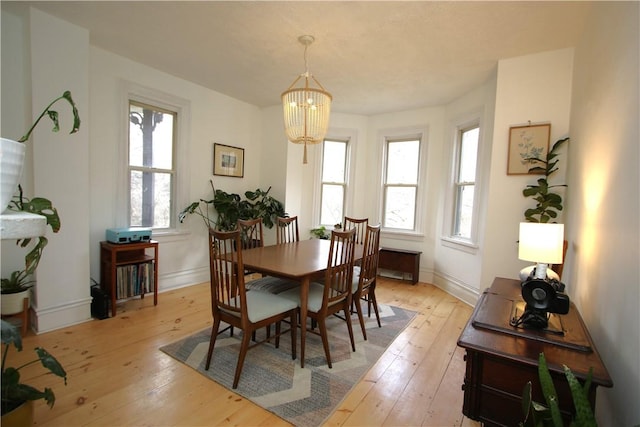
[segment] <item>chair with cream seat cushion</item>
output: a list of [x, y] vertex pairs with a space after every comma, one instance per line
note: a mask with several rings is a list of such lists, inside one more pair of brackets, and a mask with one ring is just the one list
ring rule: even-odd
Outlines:
[[[353, 351], [356, 351], [350, 314], [350, 309], [352, 294], [353, 269], [355, 244], [355, 229], [344, 231], [332, 231], [330, 249], [323, 283], [311, 282], [309, 289], [307, 304], [308, 316], [317, 323], [324, 349], [328, 367], [332, 368], [326, 323], [328, 317], [343, 310]], [[298, 306], [300, 303], [300, 291], [296, 288], [277, 295], [294, 300]], [[319, 333], [314, 329], [307, 329], [313, 333]]]
[[368, 315], [371, 316], [371, 306], [373, 306], [379, 328], [381, 325], [377, 302], [375, 295], [375, 289], [378, 265], [380, 233], [380, 224], [373, 226], [367, 225], [364, 240], [364, 246], [363, 257], [359, 267], [354, 267], [354, 273], [352, 285], [353, 299], [353, 305], [355, 305], [362, 331], [363, 339], [367, 339], [362, 310], [361, 301], [366, 301], [368, 306]]
[[[210, 278], [213, 324], [207, 356], [205, 370], [209, 369], [216, 340], [221, 323], [224, 322], [235, 328], [241, 329], [243, 333], [233, 384], [233, 389], [237, 388], [245, 358], [248, 350], [257, 345], [275, 338], [275, 346], [279, 348], [279, 341], [281, 334], [291, 331], [292, 353], [292, 358], [296, 359], [297, 304], [289, 299], [263, 292], [247, 292], [244, 279], [244, 267], [242, 259], [242, 249], [240, 231], [223, 232], [209, 229], [209, 236]], [[257, 329], [276, 323], [276, 332], [274, 336], [250, 345], [251, 336]], [[281, 331], [281, 321], [288, 321], [290, 325], [289, 329]]]

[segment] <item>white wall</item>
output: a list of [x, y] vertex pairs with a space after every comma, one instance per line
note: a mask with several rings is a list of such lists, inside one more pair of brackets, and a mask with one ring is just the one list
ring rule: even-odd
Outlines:
[[[72, 126], [72, 116], [69, 105], [64, 101], [56, 104], [54, 109], [59, 112], [61, 132], [51, 133], [51, 124], [47, 119], [37, 127], [29, 142], [31, 153], [23, 173], [27, 197], [40, 196], [50, 199], [58, 210], [61, 221], [60, 233], [47, 235], [49, 242], [43, 253], [36, 276], [37, 282], [32, 303], [33, 312], [32, 325], [39, 331], [51, 330], [90, 319], [89, 272], [89, 208], [88, 158], [90, 122], [85, 114], [80, 132], [71, 136], [67, 134]], [[4, 136], [18, 138], [50, 102], [66, 90], [70, 90], [79, 109], [87, 108], [89, 98], [88, 67], [89, 32], [33, 9], [19, 6], [9, 12], [3, 8], [2, 62], [3, 66], [2, 119]], [[13, 100], [18, 107], [25, 106], [22, 110], [13, 110]], [[19, 258], [24, 256], [24, 251], [19, 251]], [[3, 276], [7, 266], [3, 261]]]
[[435, 229], [436, 234], [435, 249], [434, 284], [470, 304], [474, 304], [478, 297], [481, 287], [481, 271], [486, 237], [486, 233], [489, 174], [491, 169], [491, 157], [493, 138], [493, 122], [495, 103], [496, 80], [495, 76], [482, 86], [449, 104], [446, 111], [446, 121], [441, 162], [443, 180], [449, 180], [452, 175], [455, 137], [458, 123], [479, 117], [481, 133], [479, 142], [477, 180], [476, 184], [478, 225], [476, 247], [461, 245], [446, 239], [449, 232], [449, 224], [444, 222], [450, 219], [450, 213], [444, 210], [452, 209], [453, 197], [445, 181], [441, 187], [438, 202], [439, 211]]
[[[212, 178], [216, 189], [243, 195], [245, 191], [260, 188], [265, 190], [271, 185], [275, 186], [271, 194], [278, 197], [283, 193], [284, 183], [271, 183], [261, 178], [265, 158], [272, 162], [279, 158], [263, 149], [261, 130], [261, 114], [258, 108], [103, 50], [93, 47], [91, 51], [91, 111], [92, 131], [91, 174], [92, 188], [91, 217], [91, 275], [99, 281], [99, 241], [104, 240], [106, 228], [126, 226], [118, 223], [118, 216], [113, 201], [119, 199], [119, 166], [124, 160], [122, 150], [124, 142], [120, 131], [123, 111], [122, 94], [124, 82], [130, 82], [189, 101], [191, 116], [187, 143], [188, 193], [181, 207], [201, 198], [211, 198], [213, 194], [209, 182]], [[182, 224], [180, 233], [169, 235], [154, 234], [153, 238], [159, 241], [159, 287], [161, 291], [208, 280], [208, 257], [206, 228], [200, 217], [192, 215]], [[212, 148], [215, 142], [245, 148], [244, 178], [214, 176], [212, 169]]]
[[[482, 262], [481, 289], [490, 286], [495, 277], [517, 277], [518, 271], [529, 263], [518, 260], [517, 242], [520, 222], [524, 220], [524, 210], [535, 205], [530, 198], [522, 197], [522, 190], [528, 185], [536, 182], [537, 176], [519, 175], [507, 175], [507, 157], [510, 126], [532, 123], [551, 123], [551, 144], [568, 134], [573, 62], [573, 49], [564, 49], [498, 61], [498, 68], [493, 139], [490, 174], [487, 218]], [[567, 154], [559, 154], [559, 170], [549, 179], [555, 183], [564, 183], [567, 166]], [[561, 215], [557, 222], [563, 222]]]
[[569, 277], [567, 285], [573, 302], [577, 305], [583, 317], [614, 382], [613, 389], [598, 389], [597, 413], [601, 426], [630, 426], [640, 424], [640, 407], [637, 400], [640, 395], [640, 262], [640, 178], [638, 167], [640, 163], [639, 106], [639, 61], [640, 43], [639, 24], [640, 8], [637, 2], [611, 4], [597, 3], [586, 25], [589, 30], [576, 48], [571, 116], [571, 140], [569, 156], [567, 231], [569, 243], [567, 266]]

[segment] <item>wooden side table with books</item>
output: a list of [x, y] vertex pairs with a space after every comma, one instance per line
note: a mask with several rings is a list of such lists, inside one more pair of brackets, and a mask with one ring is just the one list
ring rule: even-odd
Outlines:
[[157, 305], [158, 297], [158, 241], [151, 240], [146, 242], [122, 243], [113, 243], [106, 241], [100, 242], [100, 249], [101, 288], [110, 295], [112, 316], [116, 316], [116, 301], [136, 296], [144, 298], [145, 294], [153, 292], [154, 296], [154, 305]]

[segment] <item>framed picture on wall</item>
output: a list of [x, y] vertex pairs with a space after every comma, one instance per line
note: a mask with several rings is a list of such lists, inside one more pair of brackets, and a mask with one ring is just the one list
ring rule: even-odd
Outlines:
[[544, 174], [541, 172], [529, 173], [530, 168], [541, 165], [540, 163], [530, 160], [536, 158], [545, 160], [549, 149], [551, 124], [538, 124], [535, 125], [511, 126], [509, 132], [509, 142], [507, 175]]
[[244, 150], [245, 149], [226, 145], [214, 143], [213, 158], [213, 174], [221, 176], [238, 177], [242, 178], [244, 174]]

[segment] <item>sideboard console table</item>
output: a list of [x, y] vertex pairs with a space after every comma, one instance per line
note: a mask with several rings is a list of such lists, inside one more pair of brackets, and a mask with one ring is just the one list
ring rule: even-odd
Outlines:
[[597, 386], [612, 387], [613, 383], [603, 363], [576, 307], [571, 303], [569, 313], [561, 316], [553, 314], [565, 334], [555, 334], [537, 330], [526, 329], [510, 326], [509, 321], [517, 305], [523, 305], [520, 281], [496, 277], [491, 287], [482, 294], [470, 319], [459, 337], [458, 345], [466, 350], [466, 369], [463, 387], [464, 392], [463, 415], [489, 426], [515, 426], [524, 419], [521, 402], [523, 389], [528, 380], [533, 384], [533, 400], [543, 403], [544, 399], [539, 385], [537, 368], [539, 354], [544, 353], [557, 391], [561, 411], [566, 421], [570, 420], [574, 414], [573, 400], [563, 370], [563, 365], [567, 365], [582, 383], [587, 378], [589, 369], [593, 367], [593, 379], [588, 395], [592, 407], [595, 411], [596, 391]]

